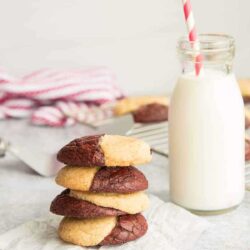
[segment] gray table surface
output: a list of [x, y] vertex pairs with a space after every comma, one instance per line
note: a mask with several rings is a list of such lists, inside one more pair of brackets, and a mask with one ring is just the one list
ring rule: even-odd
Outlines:
[[[4, 159], [0, 159], [0, 195], [1, 199], [0, 208], [0, 234], [31, 219], [45, 215], [48, 211], [51, 200], [63, 189], [56, 185], [53, 178], [46, 178], [38, 175], [24, 164], [14, 157], [7, 155]], [[246, 192], [245, 200], [239, 208], [227, 214], [216, 216], [208, 216], [204, 218], [209, 221], [211, 225], [202, 235], [193, 248], [195, 250], [250, 250], [250, 192]], [[7, 122], [0, 122], [0, 136], [6, 138], [12, 142], [28, 149], [32, 153], [33, 150], [41, 150], [45, 152], [56, 152], [60, 147], [73, 138], [86, 135], [95, 131], [80, 125], [65, 129], [47, 128], [31, 126], [25, 121], [9, 121]], [[168, 162], [166, 158], [155, 154], [151, 163], [145, 166], [139, 168], [144, 172], [150, 183], [149, 192], [156, 195], [166, 202], [169, 200], [168, 169]]]

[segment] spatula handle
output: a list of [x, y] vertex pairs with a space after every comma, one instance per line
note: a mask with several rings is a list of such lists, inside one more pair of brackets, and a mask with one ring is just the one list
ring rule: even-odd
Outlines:
[[0, 158], [5, 156], [6, 153], [8, 149], [9, 143], [4, 140], [1, 138], [0, 139]]

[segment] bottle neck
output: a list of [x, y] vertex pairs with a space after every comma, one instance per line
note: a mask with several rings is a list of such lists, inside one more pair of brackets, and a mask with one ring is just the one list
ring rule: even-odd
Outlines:
[[[233, 62], [235, 51], [235, 45], [234, 40], [231, 36], [218, 34], [203, 34], [198, 36], [198, 45], [188, 41], [186, 37], [181, 38], [178, 43], [177, 49], [179, 57], [182, 67], [182, 73], [188, 73], [195, 72], [195, 68], [200, 67], [205, 71], [208, 70], [214, 70], [223, 72], [226, 74], [232, 73], [233, 69]], [[196, 62], [197, 55], [202, 55], [202, 62]], [[197, 47], [200, 49], [197, 51]], [[196, 65], [199, 63], [201, 65]]]

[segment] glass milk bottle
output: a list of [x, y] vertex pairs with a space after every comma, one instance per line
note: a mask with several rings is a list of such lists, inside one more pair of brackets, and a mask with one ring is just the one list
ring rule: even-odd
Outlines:
[[228, 35], [205, 34], [199, 36], [201, 54], [203, 58], [201, 73], [196, 77], [194, 63], [196, 55], [189, 41], [185, 38], [180, 39], [178, 43], [178, 52], [182, 66], [182, 73], [177, 82], [171, 98], [169, 122], [170, 180], [170, 197], [173, 202], [194, 212], [203, 214], [224, 212], [233, 208], [240, 204], [244, 196], [244, 105], [232, 67], [235, 49], [234, 39]]

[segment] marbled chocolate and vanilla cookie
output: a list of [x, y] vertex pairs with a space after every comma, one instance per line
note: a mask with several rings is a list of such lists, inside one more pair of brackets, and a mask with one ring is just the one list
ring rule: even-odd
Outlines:
[[124, 215], [116, 217], [106, 217], [90, 219], [81, 219], [65, 217], [61, 222], [59, 228], [58, 232], [61, 239], [67, 242], [82, 246], [114, 245], [121, 244], [134, 240], [138, 239], [146, 233], [148, 227], [145, 219], [140, 213], [135, 215]]
[[110, 193], [128, 193], [140, 191], [148, 189], [148, 182], [146, 178], [143, 173], [136, 168], [132, 167], [115, 167], [111, 168], [107, 167], [78, 167], [66, 166], [59, 171], [56, 178], [56, 183], [61, 186], [74, 190], [94, 192]]
[[69, 217], [82, 218], [90, 218], [106, 216], [114, 216], [126, 214], [134, 214], [142, 212], [146, 210], [149, 205], [149, 201], [147, 195], [142, 191], [129, 194], [103, 193], [93, 193], [71, 190], [65, 190], [53, 200], [51, 204], [50, 211], [55, 214]]
[[135, 138], [123, 136], [115, 135], [96, 135], [94, 136], [88, 136], [76, 139], [72, 141], [61, 149], [57, 155], [57, 159], [61, 162], [70, 166], [79, 166], [83, 167], [88, 166], [105, 166], [109, 167], [122, 166], [130, 166], [142, 164], [150, 162], [152, 157], [150, 148], [148, 144], [141, 140]]

